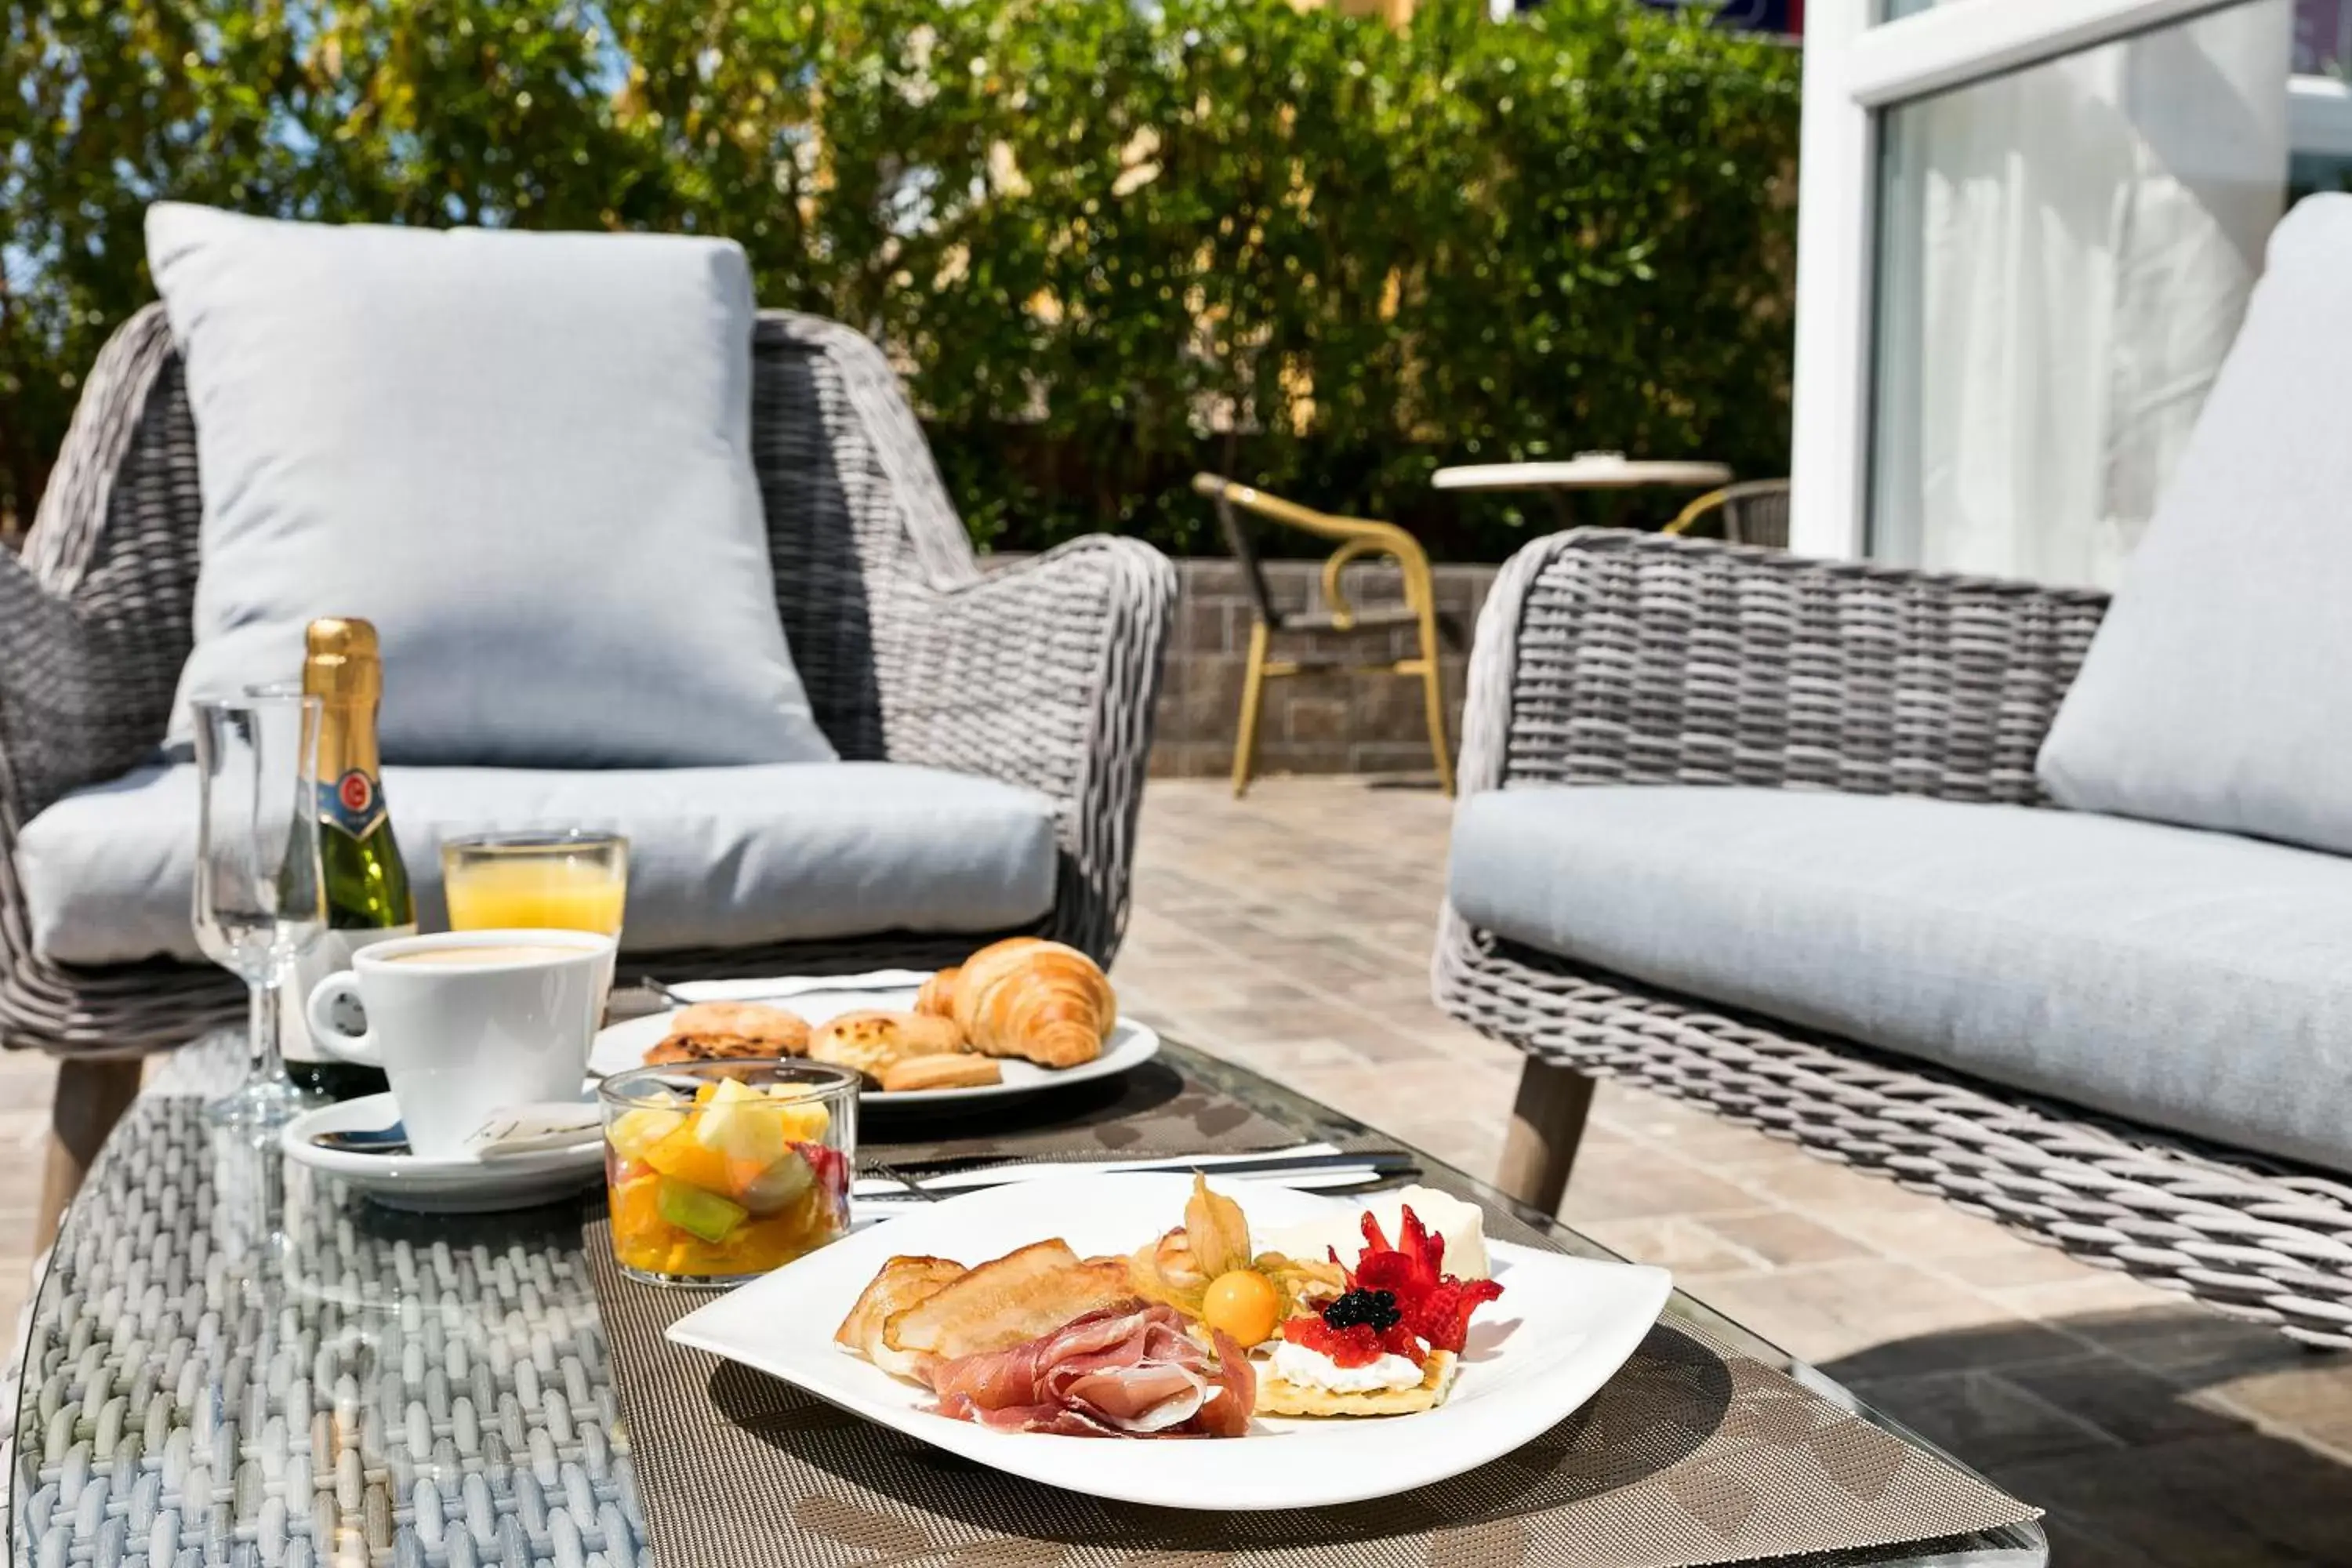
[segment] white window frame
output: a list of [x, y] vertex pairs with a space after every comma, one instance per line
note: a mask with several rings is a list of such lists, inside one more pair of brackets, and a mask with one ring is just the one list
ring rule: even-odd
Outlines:
[[[1796, 331], [1793, 388], [1791, 549], [1801, 553], [1853, 559], [1865, 553], [1875, 271], [1879, 117], [1895, 106], [2229, 6], [2238, 0], [1950, 0], [1896, 21], [1872, 25], [1880, 0], [1813, 0], [1807, 9], [1801, 112]], [[2298, 78], [2294, 112], [2329, 117], [2352, 140], [2352, 102], [2318, 101], [2325, 95]]]

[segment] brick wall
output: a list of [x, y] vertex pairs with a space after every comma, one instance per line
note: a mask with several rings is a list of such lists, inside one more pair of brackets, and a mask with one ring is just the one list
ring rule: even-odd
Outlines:
[[[1180, 594], [1159, 706], [1151, 771], [1157, 775], [1219, 775], [1231, 770], [1253, 610], [1237, 565], [1226, 559], [1180, 560]], [[1318, 672], [1269, 681], [1259, 736], [1257, 773], [1431, 773], [1419, 678]], [[1439, 610], [1459, 630], [1459, 645], [1441, 647], [1449, 743], [1458, 752], [1461, 708], [1471, 633], [1497, 568], [1487, 565], [1442, 565], [1435, 569]], [[1408, 626], [1376, 636], [1277, 639], [1276, 658], [1296, 640], [1313, 649], [1370, 662], [1410, 657], [1416, 651], [1413, 631]], [[1278, 605], [1290, 608], [1322, 608], [1318, 561], [1266, 563], [1270, 588]], [[1359, 607], [1402, 600], [1395, 570], [1366, 563], [1349, 569], [1343, 590]]]

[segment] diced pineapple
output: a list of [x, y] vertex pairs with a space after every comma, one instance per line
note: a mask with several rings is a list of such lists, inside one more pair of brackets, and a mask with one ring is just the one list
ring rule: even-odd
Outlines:
[[648, 1107], [630, 1110], [614, 1119], [608, 1129], [607, 1137], [612, 1147], [625, 1160], [643, 1160], [647, 1150], [677, 1130], [686, 1121], [683, 1111]]
[[768, 1091], [770, 1099], [768, 1110], [780, 1120], [786, 1140], [794, 1142], [818, 1142], [823, 1141], [830, 1124], [830, 1112], [823, 1101], [808, 1095], [805, 1089], [792, 1085], [772, 1085]]
[[[753, 1160], [764, 1164], [775, 1157], [777, 1142], [821, 1142], [831, 1121], [825, 1105], [797, 1086], [773, 1086], [764, 1094], [730, 1080], [723, 1084], [703, 1113], [700, 1136], [707, 1146], [725, 1150], [731, 1158]], [[755, 1118], [771, 1125], [774, 1131], [753, 1131]]]
[[782, 1158], [788, 1147], [782, 1121], [764, 1101], [751, 1103], [721, 1098], [702, 1110], [697, 1119], [696, 1138], [703, 1147], [723, 1155], [732, 1167], [762, 1169]]

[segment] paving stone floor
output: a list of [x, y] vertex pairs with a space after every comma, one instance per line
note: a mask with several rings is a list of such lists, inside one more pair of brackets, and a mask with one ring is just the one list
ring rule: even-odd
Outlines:
[[[1603, 1085], [1563, 1215], [1626, 1256], [1671, 1267], [1686, 1289], [1835, 1376], [2050, 1513], [2049, 1528], [2063, 1568], [2352, 1563], [2352, 1355], [2317, 1354], [2042, 1247], [1925, 1198], [1642, 1090]], [[1428, 1000], [1427, 955], [1442, 879], [1448, 804], [1430, 790], [1348, 780], [1272, 779], [1237, 804], [1213, 781], [1155, 781], [1146, 796], [1133, 924], [1116, 973], [1126, 1006], [1181, 1037], [1262, 1070], [1482, 1175], [1492, 1174], [1517, 1058], [1442, 1016]], [[0, 1055], [0, 1325], [14, 1324], [26, 1292], [51, 1069], [42, 1058]]]
[[[1686, 1290], [1822, 1369], [2045, 1510], [2062, 1565], [2352, 1564], [2352, 1354], [2308, 1352], [2264, 1329], [2231, 1322], [2122, 1276], [2091, 1268], [1931, 1200], [1646, 1091], [1603, 1084], [1562, 1215], [1625, 1256], [1671, 1268]], [[1485, 1177], [1492, 1174], [1517, 1074], [1517, 1057], [1445, 1018], [1428, 1000], [1427, 967], [1450, 806], [1434, 791], [1346, 780], [1272, 779], [1237, 804], [1221, 782], [1156, 780], [1146, 795], [1133, 921], [1115, 973], [1125, 1005], [1181, 1037], [1267, 1073]]]
[[48, 1059], [36, 1054], [0, 1051], [0, 1334], [11, 1334], [31, 1288], [34, 1238], [43, 1158], [55, 1071]]

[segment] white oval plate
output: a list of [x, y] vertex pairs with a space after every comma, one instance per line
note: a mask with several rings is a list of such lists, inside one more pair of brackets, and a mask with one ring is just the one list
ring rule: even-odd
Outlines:
[[[1153, 1029], [1129, 1019], [1120, 1018], [1097, 1059], [1069, 1068], [1051, 1069], [1017, 1059], [1002, 1059], [1003, 1081], [996, 1085], [887, 1093], [868, 1088], [860, 1102], [868, 1107], [974, 1105], [1012, 1099], [1123, 1073], [1157, 1055], [1161, 1042]], [[669, 1021], [676, 1014], [665, 1011], [607, 1026], [595, 1037], [589, 1061], [592, 1071], [608, 1076], [644, 1066], [644, 1054], [669, 1033]], [[787, 995], [773, 1004], [818, 1026], [843, 1013], [860, 1010], [910, 1010], [917, 994], [913, 987], [858, 990], [812, 991]]]
[[413, 1155], [385, 1155], [325, 1148], [310, 1141], [316, 1132], [383, 1129], [400, 1118], [392, 1094], [379, 1093], [333, 1104], [296, 1118], [280, 1131], [280, 1147], [289, 1160], [335, 1177], [386, 1207], [422, 1213], [479, 1213], [530, 1206], [566, 1197], [603, 1177], [604, 1145], [600, 1137], [574, 1146], [485, 1161], [474, 1158], [426, 1159]]
[[[893, 1377], [835, 1344], [830, 1337], [870, 1279], [892, 1255], [936, 1255], [975, 1264], [1057, 1235], [1083, 1256], [1128, 1253], [1181, 1221], [1190, 1174], [1128, 1173], [1041, 1179], [966, 1194], [861, 1230], [680, 1318], [667, 1337], [763, 1371], [858, 1415], [984, 1465], [1045, 1484], [1117, 1500], [1192, 1510], [1245, 1510], [1325, 1506], [1392, 1495], [1473, 1470], [1542, 1434], [1587, 1402], [1620, 1368], [1655, 1322], [1672, 1290], [1671, 1275], [1656, 1268], [1583, 1259], [1498, 1241], [1488, 1246], [1504, 1297], [1478, 1310], [1452, 1395], [1434, 1411], [1364, 1420], [1257, 1417], [1243, 1439], [1120, 1442], [1040, 1434], [1001, 1433], [931, 1413], [928, 1390]], [[1258, 1182], [1222, 1184], [1259, 1232], [1361, 1205]]]

